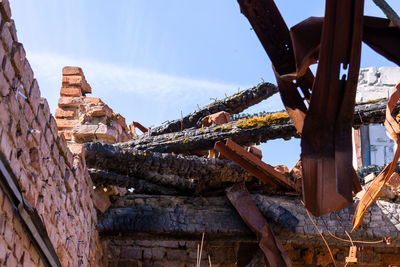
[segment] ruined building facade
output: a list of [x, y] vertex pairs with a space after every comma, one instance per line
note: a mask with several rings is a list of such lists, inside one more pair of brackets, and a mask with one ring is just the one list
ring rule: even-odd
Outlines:
[[[121, 115], [116, 113], [99, 98], [86, 96], [93, 91], [79, 67], [64, 67], [58, 107], [53, 117], [46, 99], [41, 97], [39, 87], [22, 45], [18, 41], [9, 3], [5, 0], [0, 2], [0, 57], [1, 61], [0, 86], [0, 263], [5, 266], [196, 266], [197, 250], [204, 232], [205, 238], [201, 260], [202, 266], [208, 266], [210, 260], [213, 266], [263, 266], [263, 255], [254, 255], [258, 248], [256, 236], [247, 227], [228, 201], [221, 189], [225, 184], [247, 181], [254, 190], [251, 195], [260, 210], [266, 217], [278, 239], [285, 245], [294, 266], [332, 266], [330, 256], [298, 198], [287, 194], [272, 196], [262, 194], [261, 186], [244, 170], [226, 160], [152, 152], [138, 152], [129, 147], [130, 143], [122, 143], [133, 139], [135, 124], [130, 129]], [[400, 223], [399, 219], [400, 205], [393, 201], [379, 200], [368, 212], [361, 230], [351, 234], [353, 239], [372, 242], [358, 245], [358, 257], [364, 266], [386, 266], [400, 263]], [[337, 213], [314, 218], [316, 224], [326, 237], [337, 262], [343, 265], [350, 246], [343, 229], [350, 229], [353, 209], [349, 207]], [[130, 169], [143, 170], [140, 177], [126, 177]], [[180, 138], [172, 136], [167, 142], [172, 143]], [[328, 231], [339, 238], [329, 237]], [[200, 175], [205, 183], [196, 180]], [[182, 137], [182, 145], [189, 141]], [[91, 141], [102, 142], [83, 145]]]

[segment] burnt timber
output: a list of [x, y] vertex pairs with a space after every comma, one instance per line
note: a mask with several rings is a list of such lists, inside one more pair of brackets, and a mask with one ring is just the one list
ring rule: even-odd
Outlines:
[[[239, 166], [228, 160], [216, 159], [211, 159], [195, 156], [185, 156], [154, 152], [147, 152], [139, 151], [129, 148], [124, 149], [110, 145], [98, 143], [89, 143], [85, 145], [86, 153], [86, 165], [91, 168], [101, 169], [102, 171], [91, 170], [90, 173], [94, 179], [94, 183], [100, 185], [119, 185], [133, 187], [140, 185], [140, 190], [144, 190], [148, 193], [156, 193], [156, 191], [165, 191], [167, 187], [175, 190], [181, 195], [217, 190], [223, 192], [223, 188], [237, 182], [253, 182], [255, 187], [259, 188], [256, 182], [257, 179]], [[138, 181], [144, 179], [147, 183]], [[156, 188], [155, 184], [162, 186]], [[123, 179], [126, 179], [124, 184]]]
[[149, 134], [153, 136], [174, 132], [182, 131], [184, 129], [195, 127], [201, 127], [201, 119], [208, 115], [222, 111], [232, 114], [236, 114], [241, 112], [249, 107], [254, 105], [268, 98], [278, 92], [278, 88], [274, 85], [270, 83], [261, 83], [253, 87], [221, 100], [217, 100], [214, 102], [195, 111], [180, 119], [174, 120], [152, 129]]
[[[204, 231], [208, 240], [256, 241], [256, 237], [248, 228], [232, 206], [226, 197], [199, 197], [155, 196], [130, 194], [122, 197], [113, 197], [113, 203], [109, 210], [99, 217], [98, 228], [102, 236], [120, 236], [120, 238], [135, 238], [139, 240], [198, 240]], [[252, 194], [252, 198], [261, 212], [266, 218], [277, 238], [283, 243], [291, 242], [295, 244], [314, 244], [323, 245], [321, 238], [309, 219], [304, 208], [298, 198], [267, 196], [259, 194]], [[374, 246], [388, 246], [383, 242], [386, 237], [391, 237], [391, 246], [398, 246], [400, 242], [400, 223], [397, 215], [400, 211], [400, 204], [378, 200], [367, 213], [364, 223], [365, 227], [351, 234], [353, 240], [378, 241]], [[349, 245], [349, 243], [331, 237], [328, 231], [341, 238], [348, 240], [343, 229], [351, 230], [354, 209], [350, 207], [337, 212], [313, 219], [331, 245]]]
[[[172, 152], [179, 153], [191, 154], [199, 150], [203, 150], [212, 149], [216, 141], [221, 141], [228, 138], [241, 145], [250, 145], [256, 143], [267, 142], [265, 141], [281, 138], [287, 140], [293, 137], [300, 137], [286, 112], [278, 112], [266, 115], [273, 119], [266, 120], [263, 116], [255, 123], [248, 123], [244, 120], [234, 121], [223, 125], [208, 127], [197, 129], [189, 129], [182, 131], [156, 136], [142, 135], [131, 141], [117, 144], [113, 146], [124, 148], [133, 148], [137, 150], [145, 150], [157, 152], [168, 153]], [[385, 119], [385, 112], [387, 100], [382, 99], [380, 100], [356, 104], [353, 119], [353, 127], [358, 128], [362, 125], [366, 125], [372, 123], [383, 123]], [[394, 112], [400, 111], [400, 104], [396, 104]]]

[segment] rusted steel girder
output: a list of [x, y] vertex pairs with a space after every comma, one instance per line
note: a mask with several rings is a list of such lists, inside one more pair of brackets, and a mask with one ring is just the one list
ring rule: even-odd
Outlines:
[[225, 143], [219, 141], [215, 143], [214, 149], [219, 152], [225, 157], [231, 160], [265, 183], [267, 184], [271, 184], [271, 186], [282, 186], [298, 191], [298, 189], [294, 181], [291, 180], [287, 177], [281, 173], [275, 170], [272, 166], [267, 164], [261, 160], [253, 154], [247, 151], [242, 147], [231, 140], [226, 138]]
[[[302, 73], [312, 64], [317, 63], [318, 59], [322, 29], [324, 21], [324, 17], [311, 17], [293, 26], [290, 30], [292, 41], [294, 44], [294, 51], [296, 62], [296, 66], [298, 75]], [[400, 28], [391, 24], [390, 20], [376, 17], [364, 16], [363, 31], [363, 41], [374, 50], [389, 60], [399, 65], [400, 65], [400, 43]]]
[[[326, 11], [322, 33], [322, 38], [313, 32], [312, 23], [304, 25], [312, 30], [293, 31], [291, 36], [273, 0], [238, 0], [242, 11], [249, 20], [272, 61], [283, 101], [297, 129], [302, 135], [303, 191], [307, 208], [315, 215], [321, 215], [345, 207], [351, 203], [352, 181], [356, 174], [351, 165], [352, 160], [351, 141], [351, 115], [354, 109], [356, 88], [359, 68], [363, 27], [363, 0], [342, 1], [326, 0]], [[296, 87], [301, 84], [308, 90], [303, 90], [304, 97], [310, 104], [308, 111], [303, 104]], [[314, 63], [319, 59], [319, 64], [316, 78], [308, 74], [310, 64]], [[303, 46], [308, 48], [308, 39], [320, 43], [320, 49], [303, 49]], [[341, 66], [345, 70], [349, 67], [347, 76], [340, 77]], [[289, 102], [295, 103], [296, 111], [290, 110]], [[295, 41], [299, 36], [306, 40], [303, 44]], [[313, 91], [310, 99], [310, 89], [312, 85]], [[330, 194], [332, 187], [336, 189]]]
[[[312, 86], [314, 79], [312, 72], [307, 68], [301, 76], [296, 77], [296, 70], [295, 59], [289, 30], [273, 0], [238, 0], [242, 12], [248, 19], [261, 42], [264, 48], [271, 60], [275, 73], [281, 97], [286, 109], [290, 116], [298, 132], [302, 133], [303, 123], [307, 109], [304, 101], [310, 100]], [[304, 99], [298, 90], [299, 88], [302, 92]]]
[[257, 237], [259, 241], [259, 245], [266, 257], [269, 267], [286, 267], [292, 266], [286, 250], [275, 237], [272, 231], [268, 225], [265, 219], [253, 201], [249, 193], [243, 184], [237, 184], [227, 189], [227, 196], [229, 200], [235, 208], [243, 220], [250, 229], [257, 234]]
[[[302, 150], [301, 158], [303, 165], [303, 196], [306, 208], [317, 216], [339, 210], [352, 204], [352, 184], [353, 178], [356, 174], [352, 165], [352, 137], [351, 122], [354, 110], [355, 100], [361, 53], [361, 45], [363, 25], [363, 0], [327, 0], [319, 56], [319, 62], [309, 109], [305, 119], [301, 142]], [[348, 74], [342, 74], [340, 70], [348, 70]]]

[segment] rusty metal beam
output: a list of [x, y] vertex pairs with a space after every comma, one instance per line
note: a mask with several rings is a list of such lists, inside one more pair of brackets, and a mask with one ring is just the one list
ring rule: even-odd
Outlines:
[[257, 234], [257, 237], [259, 241], [259, 245], [266, 257], [269, 267], [277, 267], [292, 266], [286, 250], [275, 237], [272, 231], [261, 213], [252, 199], [244, 184], [237, 184], [227, 189], [226, 193], [229, 200], [235, 208], [243, 220], [250, 229]]
[[[351, 120], [353, 115], [360, 60], [363, 20], [363, 0], [327, 0], [319, 56], [319, 63], [313, 89], [309, 110], [305, 119], [301, 142], [302, 150], [301, 156], [303, 165], [303, 196], [306, 207], [317, 217], [343, 208], [352, 204], [352, 183], [355, 172], [352, 166], [352, 155]], [[340, 72], [348, 70], [348, 75]]]
[[[282, 100], [298, 132], [302, 132], [303, 124], [307, 108], [303, 100], [310, 101], [311, 89], [314, 79], [312, 72], [307, 68], [302, 75], [296, 75], [296, 67], [291, 38], [289, 30], [273, 0], [238, 0], [242, 13], [246, 16], [271, 60], [274, 70]], [[299, 92], [299, 88], [302, 92], [304, 99]]]
[[274, 186], [282, 186], [293, 189], [299, 191], [294, 181], [291, 181], [288, 177], [277, 171], [270, 165], [265, 163], [253, 154], [247, 151], [242, 147], [231, 140], [226, 138], [225, 143], [219, 141], [215, 143], [214, 149], [219, 152], [225, 157], [231, 160], [265, 183]]

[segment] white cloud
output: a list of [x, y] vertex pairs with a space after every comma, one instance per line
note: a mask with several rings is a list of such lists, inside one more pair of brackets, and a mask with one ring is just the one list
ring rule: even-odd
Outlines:
[[[31, 53], [28, 57], [40, 86], [43, 96], [47, 98], [52, 110], [55, 110], [61, 84], [61, 71], [63, 66], [68, 65], [82, 67], [87, 80], [92, 87], [93, 95], [101, 98], [112, 108], [126, 117], [128, 121], [137, 120], [150, 125], [157, 125], [164, 121], [180, 117], [181, 113], [186, 114], [197, 108], [197, 104], [201, 106], [209, 103], [211, 97], [220, 99], [237, 91], [239, 87], [243, 90], [249, 86], [209, 81], [201, 79], [188, 78], [164, 74], [138, 68], [126, 67], [83, 59], [74, 59], [59, 55]], [[278, 109], [280, 100], [264, 102], [259, 110]]]

